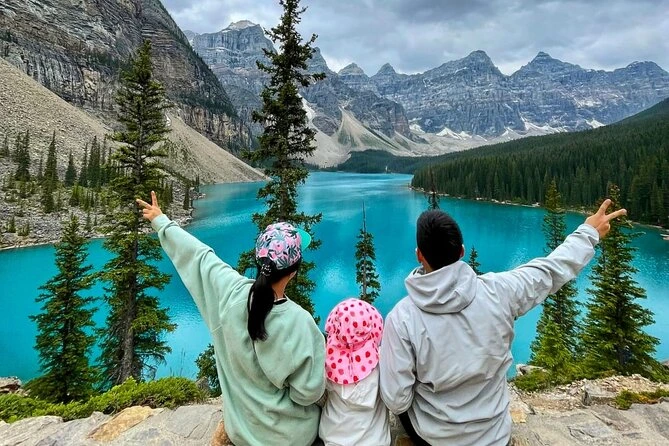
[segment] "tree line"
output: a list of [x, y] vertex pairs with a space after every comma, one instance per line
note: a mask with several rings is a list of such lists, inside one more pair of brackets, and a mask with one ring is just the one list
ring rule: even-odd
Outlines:
[[607, 194], [608, 181], [617, 184], [620, 190], [620, 200], [635, 221], [669, 227], [669, 100], [665, 100], [641, 115], [617, 124], [583, 132], [527, 138], [499, 145], [479, 148], [441, 158], [439, 162], [417, 169], [411, 186], [427, 190], [434, 184], [438, 192], [460, 197], [489, 199], [522, 203], [543, 203], [543, 192], [555, 180], [565, 206], [572, 208], [590, 207]]

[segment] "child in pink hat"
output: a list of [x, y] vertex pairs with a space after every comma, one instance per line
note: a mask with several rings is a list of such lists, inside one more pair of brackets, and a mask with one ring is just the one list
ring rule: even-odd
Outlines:
[[326, 348], [326, 390], [328, 398], [321, 415], [319, 434], [326, 446], [364, 445], [369, 446], [385, 446], [390, 444], [390, 435], [387, 409], [380, 397], [378, 364], [379, 360], [379, 346], [383, 331], [383, 320], [378, 311], [371, 305], [359, 299], [349, 298], [338, 304], [330, 313], [326, 321], [325, 330], [327, 335]]

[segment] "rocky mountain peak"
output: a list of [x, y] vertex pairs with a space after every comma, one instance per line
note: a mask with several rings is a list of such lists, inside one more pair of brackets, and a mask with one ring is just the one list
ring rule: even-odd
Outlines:
[[324, 73], [327, 75], [335, 73], [329, 69], [327, 63], [323, 57], [319, 47], [314, 47], [314, 51], [311, 59], [309, 62], [309, 66], [308, 71], [312, 73]]
[[338, 73], [338, 75], [343, 76], [366, 76], [365, 72], [355, 63], [352, 63], [341, 69]]
[[192, 44], [193, 39], [199, 34], [195, 32], [190, 30], [184, 30], [183, 32], [188, 41]]
[[552, 57], [547, 52], [539, 51], [535, 57], [530, 62], [519, 69], [518, 73], [531, 72], [545, 74], [569, 71], [583, 70], [580, 66], [568, 63]]
[[655, 63], [651, 61], [636, 61], [631, 63], [624, 68], [619, 70], [625, 70], [631, 72], [648, 74], [659, 75], [667, 74], [662, 68]]
[[261, 28], [259, 25], [252, 22], [248, 20], [241, 20], [236, 22], [232, 22], [228, 27], [222, 30], [222, 32], [229, 31], [237, 31], [252, 27], [256, 27]]
[[385, 63], [379, 70], [376, 74], [375, 76], [378, 76], [383, 75], [381, 76], [393, 75], [397, 74], [397, 73], [390, 63]]
[[475, 50], [461, 60], [463, 62], [472, 63], [470, 62], [489, 65], [495, 66], [492, 61], [485, 51], [481, 50]]

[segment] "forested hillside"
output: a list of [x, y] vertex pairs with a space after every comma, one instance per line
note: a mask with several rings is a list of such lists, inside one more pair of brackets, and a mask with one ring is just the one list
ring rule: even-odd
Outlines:
[[431, 159], [415, 160], [386, 159], [387, 164], [418, 167], [411, 185], [418, 188], [431, 188], [431, 175], [438, 192], [469, 198], [493, 199], [523, 203], [541, 202], [548, 183], [555, 178], [566, 205], [573, 207], [591, 206], [605, 196], [608, 182], [620, 185], [622, 203], [629, 210], [631, 218], [640, 222], [669, 226], [669, 100], [665, 100], [650, 109], [613, 125], [583, 132], [529, 138], [498, 145], [484, 147]]

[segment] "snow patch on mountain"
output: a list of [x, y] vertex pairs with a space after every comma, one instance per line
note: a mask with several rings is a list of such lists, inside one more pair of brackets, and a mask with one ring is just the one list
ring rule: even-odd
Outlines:
[[454, 139], [461, 140], [471, 139], [472, 135], [464, 131], [457, 133], [447, 127], [443, 127], [445, 128], [436, 134], [438, 136], [445, 137], [449, 137]]

